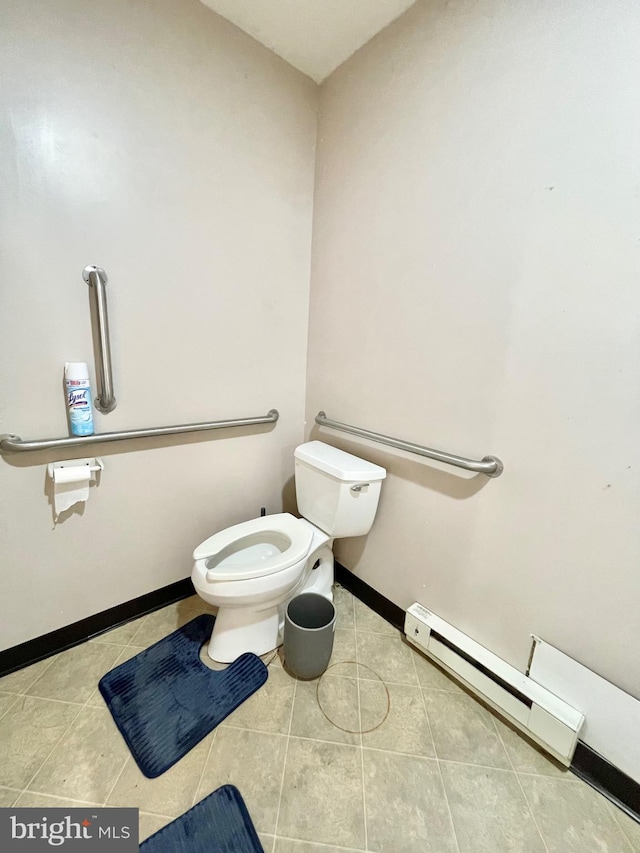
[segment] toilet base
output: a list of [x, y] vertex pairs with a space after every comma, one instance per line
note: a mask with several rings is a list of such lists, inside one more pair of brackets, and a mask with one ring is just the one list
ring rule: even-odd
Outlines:
[[209, 658], [219, 663], [232, 663], [243, 653], [250, 652], [260, 656], [276, 649], [279, 642], [279, 631], [280, 623], [278, 606], [259, 610], [243, 607], [219, 608], [207, 652]]

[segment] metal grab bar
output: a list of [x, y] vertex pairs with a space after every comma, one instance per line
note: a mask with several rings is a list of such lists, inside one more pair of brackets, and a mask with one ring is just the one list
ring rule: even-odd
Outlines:
[[478, 461], [435, 450], [430, 448], [338, 422], [329, 419], [324, 411], [319, 411], [315, 419], [317, 424], [363, 437], [395, 448], [413, 453], [471, 471], [484, 474], [490, 477], [499, 477], [504, 469], [503, 463], [497, 457], [490, 455], [483, 457], [482, 461]]
[[83, 279], [93, 290], [95, 294], [95, 306], [98, 330], [98, 343], [99, 357], [96, 363], [96, 377], [98, 385], [98, 395], [95, 401], [96, 408], [103, 413], [109, 413], [116, 408], [116, 400], [114, 395], [111, 359], [106, 293], [107, 275], [103, 269], [94, 265], [88, 265], [83, 271]]
[[22, 440], [18, 435], [0, 435], [0, 451], [6, 453], [21, 452], [84, 446], [97, 443], [119, 441], [130, 439], [161, 436], [194, 432], [273, 423], [277, 422], [279, 415], [278, 410], [272, 409], [265, 416], [219, 421], [120, 431], [80, 437], [69, 437], [53, 439], [29, 440]]

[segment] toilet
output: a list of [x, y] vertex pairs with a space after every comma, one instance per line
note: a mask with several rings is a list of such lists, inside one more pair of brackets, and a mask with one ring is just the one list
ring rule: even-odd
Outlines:
[[303, 592], [315, 592], [331, 600], [334, 575], [333, 542], [335, 538], [365, 535], [370, 530], [377, 510], [382, 481], [387, 474], [384, 468], [319, 441], [311, 441], [298, 446], [295, 451], [295, 483], [298, 506], [302, 519], [286, 513], [263, 516], [227, 528], [211, 536], [194, 550], [192, 579], [197, 595], [218, 609], [207, 655], [218, 663], [230, 663], [246, 651], [261, 655], [273, 650], [281, 643], [285, 608], [290, 599]]

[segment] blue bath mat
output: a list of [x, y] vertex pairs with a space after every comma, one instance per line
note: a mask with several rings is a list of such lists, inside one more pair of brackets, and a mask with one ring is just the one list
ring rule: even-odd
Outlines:
[[208, 796], [183, 815], [144, 841], [140, 846], [140, 851], [146, 853], [265, 853], [242, 798], [237, 788], [231, 785], [225, 785]]
[[223, 671], [212, 671], [199, 660], [200, 647], [208, 640], [215, 620], [213, 616], [205, 614], [199, 616], [146, 650], [107, 673], [99, 683], [99, 689], [117, 725], [142, 773], [149, 778], [155, 778], [170, 768], [265, 682], [268, 676], [267, 668], [257, 656], [251, 653], [243, 654]]

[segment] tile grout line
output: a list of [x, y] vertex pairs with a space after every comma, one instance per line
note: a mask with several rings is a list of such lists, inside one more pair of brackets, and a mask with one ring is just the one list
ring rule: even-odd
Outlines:
[[133, 642], [136, 637], [140, 632], [147, 620], [150, 614], [146, 614], [146, 615], [142, 617], [141, 622], [128, 644], [128, 645], [138, 645]]
[[489, 707], [484, 706], [490, 717], [493, 728], [496, 735], [506, 757], [510, 768], [515, 772], [515, 768], [505, 744], [501, 736], [497, 725], [495, 712]]
[[[374, 630], [364, 627], [366, 628], [357, 628], [361, 633], [368, 634], [372, 634], [378, 636], [382, 636], [398, 638], [398, 635], [402, 640], [403, 635], [401, 631], [398, 629], [393, 628], [393, 631], [386, 631]], [[354, 619], [354, 625], [355, 623], [355, 617]], [[365, 607], [368, 605], [364, 605]]]
[[192, 808], [198, 800], [198, 795], [211, 754], [214, 745], [217, 738], [217, 734], [220, 726], [216, 726], [213, 731], [213, 737], [208, 750], [194, 793], [192, 800]]
[[24, 792], [22, 790], [14, 788], [10, 786], [2, 785], [0, 787], [0, 791], [10, 791], [16, 795], [15, 798], [14, 804], [7, 807], [11, 808], [15, 806], [15, 802], [21, 797]]
[[131, 759], [130, 753], [126, 758], [122, 767], [120, 771], [117, 775], [113, 784], [110, 789], [108, 794], [103, 803], [103, 807], [107, 807], [108, 802], [114, 791], [126, 767]]
[[[65, 652], [60, 652], [50, 656], [48, 664], [42, 671], [42, 672], [34, 677], [33, 681], [29, 682], [23, 690], [17, 693], [13, 693], [2, 689], [2, 681], [5, 677], [9, 677], [15, 673], [9, 673], [9, 675], [0, 679], [0, 692], [18, 697], [27, 695], [27, 691], [32, 688], [39, 679], [47, 672], [59, 654], [63, 654]], [[31, 664], [31, 666], [35, 666], [38, 662]], [[21, 672], [20, 668], [14, 672]], [[69, 703], [72, 704], [79, 704], [77, 703]]]
[[579, 785], [582, 781], [579, 777], [575, 776], [571, 773], [567, 772], [566, 776], [558, 776], [542, 773], [538, 773], [531, 771], [522, 771], [516, 770], [517, 776], [531, 776], [536, 778], [551, 779], [558, 783], [575, 785]]
[[333, 851], [339, 851], [339, 853], [364, 853], [368, 852], [361, 849], [336, 845], [329, 843], [316, 841], [310, 842], [304, 839], [300, 839], [292, 836], [278, 836], [279, 839], [287, 841], [292, 841], [305, 844], [312, 844], [320, 848], [328, 848], [333, 853]]
[[356, 687], [357, 691], [359, 740], [360, 750], [362, 791], [363, 813], [364, 837], [364, 848], [366, 852], [369, 848], [368, 839], [367, 814], [365, 781], [364, 758], [364, 742], [362, 730], [362, 709], [360, 688], [358, 643], [357, 616], [355, 610], [355, 597], [353, 601], [354, 614], [354, 634], [356, 666]]
[[534, 824], [542, 841], [543, 846], [546, 853], [549, 853], [549, 850], [533, 809], [530, 803], [512, 760], [509, 752], [503, 739], [493, 714], [491, 715], [494, 727], [513, 772], [523, 796], [525, 802], [534, 822]]
[[[362, 676], [358, 676], [361, 681], [376, 683], [383, 681], [386, 685], [405, 687], [416, 687], [423, 690], [433, 691], [439, 693], [443, 693], [456, 695], [460, 694], [458, 690], [447, 690], [439, 688], [423, 688], [419, 683], [403, 681], [394, 681], [387, 679], [368, 677], [366, 674]], [[346, 674], [332, 673], [328, 676], [332, 678], [351, 679], [355, 676], [351, 674]], [[335, 663], [345, 663], [348, 661], [335, 661]]]
[[[468, 767], [474, 767], [498, 772], [507, 773], [513, 772], [512, 769], [504, 767], [500, 767], [493, 765], [461, 761], [456, 759], [444, 758], [437, 759], [442, 763], [447, 764], [453, 764]], [[521, 775], [530, 775], [539, 778], [557, 778], [539, 773], [527, 773]], [[559, 777], [556, 781], [566, 781]]]
[[412, 660], [419, 687], [426, 718], [428, 723], [435, 757], [438, 769], [438, 774], [446, 805], [455, 846], [457, 853], [461, 853], [458, 838], [447, 791], [444, 782], [444, 778], [442, 773], [442, 769], [427, 707], [417, 668], [415, 656], [412, 655]]
[[1, 721], [7, 713], [16, 705], [16, 703], [22, 694], [6, 694], [11, 696], [13, 700], [5, 710], [0, 716]]
[[284, 784], [289, 747], [295, 702], [297, 691], [298, 679], [295, 677], [293, 695], [291, 701], [291, 705], [288, 729], [286, 739], [285, 752], [282, 771], [276, 818], [273, 835], [274, 839], [273, 849], [275, 850], [276, 842], [278, 835], [278, 826], [280, 817], [281, 807], [284, 789]]
[[424, 695], [424, 691], [420, 682], [419, 674], [417, 669], [415, 656], [412, 658], [415, 673], [418, 680], [418, 688], [425, 713], [434, 754], [435, 758], [438, 759], [437, 750], [433, 733], [433, 729], [427, 707]]
[[[35, 694], [19, 694], [14, 698], [26, 698], [37, 699], [44, 701], [52, 702], [57, 704], [72, 705], [76, 706], [80, 709], [84, 708], [84, 703], [80, 702], [76, 702], [58, 699], [46, 696], [42, 696]], [[93, 693], [92, 694], [87, 701], [89, 701]]]
[[622, 810], [610, 801], [608, 803], [609, 807], [609, 811], [612, 813], [614, 820], [623, 836], [623, 837], [627, 842], [631, 850], [635, 850], [634, 843], [631, 838], [627, 833], [622, 823], [618, 818], [618, 813]]
[[[75, 803], [80, 807], [101, 808], [103, 804], [92, 801], [86, 801], [70, 797], [62, 797], [56, 794], [44, 793], [33, 791], [25, 791], [20, 794], [32, 794], [66, 802]], [[75, 806], [68, 806], [71, 808]]]
[[171, 816], [156, 812], [149, 811], [145, 809], [139, 809], [139, 812], [149, 816], [158, 817], [169, 821], [173, 821], [177, 819]]

